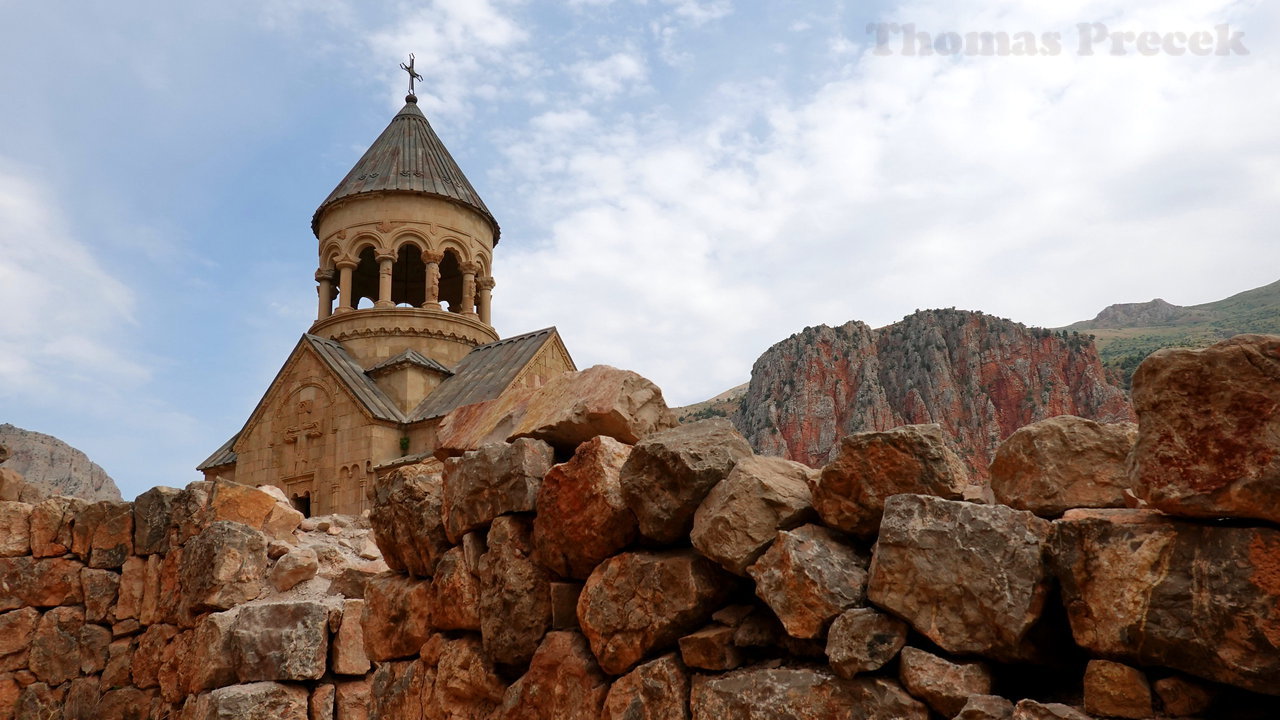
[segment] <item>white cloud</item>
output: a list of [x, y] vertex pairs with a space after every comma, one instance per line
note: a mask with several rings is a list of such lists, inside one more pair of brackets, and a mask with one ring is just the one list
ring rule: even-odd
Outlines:
[[578, 84], [586, 89], [592, 96], [606, 98], [617, 95], [637, 86], [642, 86], [647, 78], [647, 68], [643, 57], [634, 52], [620, 51], [601, 59], [579, 62], [570, 67], [570, 71]]

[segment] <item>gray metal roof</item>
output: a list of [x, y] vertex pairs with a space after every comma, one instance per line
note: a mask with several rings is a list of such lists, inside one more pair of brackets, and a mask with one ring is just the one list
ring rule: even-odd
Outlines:
[[515, 379], [518, 373], [557, 332], [554, 326], [474, 348], [453, 368], [454, 375], [443, 382], [423, 400], [410, 415], [410, 423], [441, 416], [456, 408], [497, 398]]
[[442, 143], [417, 105], [416, 97], [408, 96], [406, 104], [345, 177], [318, 208], [312, 220], [313, 232], [318, 232], [319, 220], [328, 205], [343, 198], [374, 192], [407, 192], [433, 195], [467, 206], [481, 214], [492, 226], [495, 246], [500, 236], [500, 228], [485, 204]]
[[237, 459], [237, 455], [232, 449], [233, 445], [240, 436], [240, 432], [237, 432], [202, 463], [196, 469], [199, 471], [218, 467], [235, 463]]
[[364, 369], [335, 341], [313, 335], [307, 334], [303, 337], [375, 419], [400, 423], [408, 421], [397, 406], [373, 380], [365, 374]]
[[364, 372], [372, 377], [383, 370], [395, 367], [402, 364], [414, 365], [426, 369], [441, 373], [447, 376], [452, 375], [453, 371], [435, 360], [423, 355], [415, 350], [409, 349], [393, 357], [378, 363]]

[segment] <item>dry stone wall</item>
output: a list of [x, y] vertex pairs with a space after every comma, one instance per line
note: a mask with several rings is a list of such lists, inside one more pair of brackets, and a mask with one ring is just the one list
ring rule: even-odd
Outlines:
[[[221, 482], [152, 490], [131, 504], [67, 499], [0, 503], [0, 718], [120, 718], [322, 720], [709, 720], [1146, 718], [1151, 717], [1269, 718], [1280, 705], [1280, 537], [1271, 498], [1280, 486], [1280, 337], [1253, 336], [1199, 351], [1162, 351], [1134, 376], [1138, 431], [1061, 416], [1020, 432], [992, 466], [990, 482], [966, 474], [936, 426], [852, 437], [822, 470], [755, 455], [727, 421], [621, 431], [628, 410], [556, 415], [438, 465], [402, 467], [378, 480], [368, 518], [301, 519], [274, 491]], [[565, 396], [602, 397], [585, 383], [620, 383], [598, 371], [562, 379]], [[0, 496], [22, 496], [10, 477]]]

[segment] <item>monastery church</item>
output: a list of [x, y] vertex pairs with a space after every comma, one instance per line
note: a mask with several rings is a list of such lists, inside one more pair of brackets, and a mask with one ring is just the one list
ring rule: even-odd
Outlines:
[[305, 514], [359, 513], [367, 506], [366, 491], [379, 471], [422, 459], [435, 449], [435, 431], [441, 418], [456, 407], [494, 399], [516, 388], [536, 387], [563, 371], [577, 369], [554, 327], [500, 340], [491, 323], [493, 253], [501, 235], [499, 225], [428, 123], [411, 89], [403, 108], [317, 210], [311, 220], [319, 251], [317, 319], [297, 344], [240, 431], [197, 467], [210, 480], [218, 477], [251, 485], [272, 484], [280, 487]]

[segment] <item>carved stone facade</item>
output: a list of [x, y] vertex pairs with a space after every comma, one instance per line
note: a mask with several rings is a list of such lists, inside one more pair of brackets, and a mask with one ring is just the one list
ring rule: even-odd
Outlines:
[[311, 224], [318, 240], [317, 319], [296, 347], [240, 432], [198, 467], [208, 479], [220, 477], [252, 485], [271, 484], [281, 488], [306, 514], [359, 513], [367, 507], [366, 493], [378, 466], [433, 451], [438, 418], [455, 406], [494, 399], [512, 388], [538, 387], [551, 377], [576, 366], [553, 328], [502, 341], [492, 326], [493, 254], [501, 229], [409, 96], [405, 106], [316, 212]]

